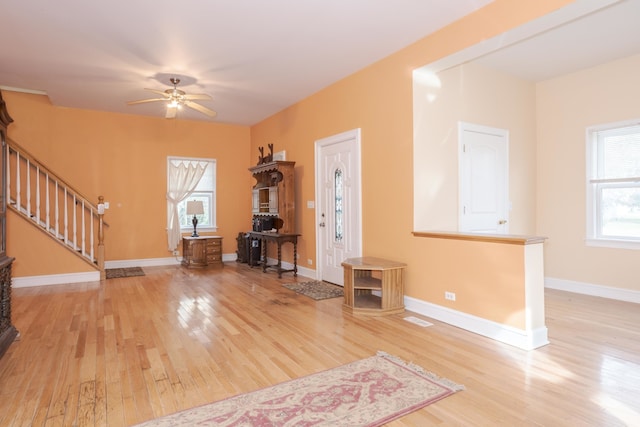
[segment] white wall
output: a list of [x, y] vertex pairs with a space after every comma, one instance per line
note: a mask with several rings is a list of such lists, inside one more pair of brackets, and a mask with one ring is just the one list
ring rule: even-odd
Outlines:
[[421, 76], [419, 71], [414, 72], [414, 230], [457, 231], [458, 205], [458, 121], [505, 129], [510, 132], [509, 161], [510, 178], [509, 183], [510, 197], [513, 207], [510, 216], [510, 233], [535, 235], [535, 86], [531, 83], [487, 68], [475, 63], [467, 63], [441, 72], [434, 76]]
[[640, 291], [640, 251], [629, 249], [616, 249], [586, 246], [586, 149], [585, 130], [590, 126], [640, 118], [640, 85], [637, 80], [640, 73], [640, 55], [630, 57], [546, 81], [537, 85], [538, 158], [537, 173], [537, 234], [548, 237], [545, 249], [545, 272], [547, 277], [567, 281]]

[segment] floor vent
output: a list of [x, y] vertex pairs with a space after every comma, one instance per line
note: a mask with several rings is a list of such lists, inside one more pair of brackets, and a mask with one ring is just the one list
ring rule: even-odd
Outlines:
[[418, 317], [408, 316], [410, 317], [405, 317], [404, 320], [415, 324], [420, 326], [425, 327], [433, 326], [433, 324], [424, 320], [417, 318]]

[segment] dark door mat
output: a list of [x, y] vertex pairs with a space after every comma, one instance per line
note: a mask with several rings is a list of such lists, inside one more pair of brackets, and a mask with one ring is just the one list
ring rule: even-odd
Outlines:
[[105, 269], [106, 279], [119, 278], [127, 277], [144, 276], [145, 274], [141, 267], [131, 267], [127, 268], [121, 268]]

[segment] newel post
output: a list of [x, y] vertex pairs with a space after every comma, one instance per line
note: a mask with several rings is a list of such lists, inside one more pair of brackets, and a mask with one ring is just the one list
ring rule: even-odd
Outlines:
[[106, 278], [105, 268], [104, 267], [105, 263], [104, 240], [104, 197], [99, 195], [98, 200], [98, 237], [97, 260], [97, 264], [99, 268], [100, 272], [100, 279], [103, 280]]

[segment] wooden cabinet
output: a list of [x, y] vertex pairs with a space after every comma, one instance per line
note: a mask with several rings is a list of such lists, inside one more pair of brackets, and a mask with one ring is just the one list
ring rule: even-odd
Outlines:
[[342, 264], [344, 271], [344, 300], [343, 309], [354, 314], [376, 315], [400, 313], [404, 311], [404, 272], [406, 264], [373, 257], [347, 258]]
[[279, 211], [278, 198], [278, 186], [273, 186], [271, 187], [265, 187], [251, 190], [253, 194], [252, 211], [253, 214], [278, 215]]
[[280, 220], [273, 222], [276, 229], [282, 233], [295, 233], [294, 169], [295, 161], [273, 161], [248, 168], [256, 182], [252, 190], [252, 211], [254, 219], [265, 219], [276, 218]]
[[13, 258], [7, 256], [6, 251], [6, 211], [7, 207], [6, 174], [6, 133], [8, 125], [13, 121], [7, 112], [6, 105], [0, 92], [0, 140], [2, 152], [0, 155], [0, 358], [5, 352], [18, 334], [18, 332], [12, 323], [11, 316], [11, 269]]
[[223, 267], [222, 256], [222, 237], [218, 236], [198, 236], [200, 237], [185, 236], [183, 239], [183, 254], [182, 265], [186, 267], [193, 268], [219, 267]]

